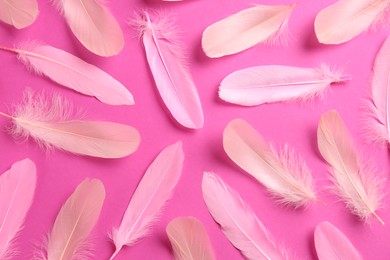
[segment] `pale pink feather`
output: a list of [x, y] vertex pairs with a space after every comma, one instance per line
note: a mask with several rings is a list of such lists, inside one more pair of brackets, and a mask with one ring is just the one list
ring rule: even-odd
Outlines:
[[94, 53], [101, 56], [112, 56], [120, 53], [124, 46], [124, 38], [122, 30], [116, 19], [105, 5], [102, 0], [54, 0], [56, 5], [65, 18], [70, 28], [79, 41], [89, 50]]
[[38, 3], [37, 0], [0, 0], [0, 20], [15, 27], [15, 28], [20, 29], [24, 28], [32, 24], [36, 19], [39, 13]]
[[331, 178], [335, 186], [335, 190], [339, 197], [344, 201], [351, 212], [359, 217], [363, 220], [367, 220], [373, 214], [383, 225], [383, 222], [375, 212], [380, 208], [383, 195], [381, 191], [383, 185], [383, 181], [378, 173], [363, 160], [356, 149], [351, 136], [338, 113], [333, 110], [322, 115], [318, 128], [317, 136], [318, 140], [318, 147], [322, 156], [331, 167]]
[[14, 163], [11, 168], [0, 176], [0, 255], [0, 259], [4, 260], [7, 259], [12, 259], [18, 254], [18, 250], [15, 245], [14, 241], [20, 230], [22, 229], [26, 214], [32, 204], [36, 183], [36, 170], [35, 165], [30, 159], [24, 159], [24, 160]]
[[167, 234], [172, 245], [175, 257], [176, 260], [216, 260], [215, 255], [209, 238], [206, 230], [202, 222], [197, 219], [193, 217], [178, 217], [171, 221], [168, 225], [166, 229]]
[[338, 44], [346, 42], [352, 39], [372, 27], [384, 23], [388, 24], [390, 1], [388, 0], [338, 0], [337, 2], [321, 10], [317, 15], [315, 21], [315, 32], [319, 41], [320, 42], [326, 44]]
[[228, 102], [240, 105], [249, 106], [261, 105], [261, 104], [285, 101], [309, 101], [318, 96], [322, 97], [324, 93], [332, 83], [338, 83], [344, 80], [341, 71], [331, 70], [328, 66], [323, 65], [319, 68], [304, 68], [274, 65], [262, 66], [252, 67], [233, 72], [223, 79], [219, 88], [219, 97]]
[[202, 128], [204, 121], [202, 108], [198, 93], [193, 80], [186, 65], [186, 58], [183, 53], [182, 45], [177, 40], [176, 29], [171, 18], [161, 14], [155, 17], [151, 20], [148, 13], [145, 12], [136, 18], [135, 22], [139, 29], [142, 37], [149, 66], [152, 73], [158, 90], [163, 101], [174, 118], [184, 127], [196, 129]]
[[296, 207], [307, 205], [310, 201], [317, 200], [311, 173], [300, 155], [296, 154], [293, 150], [286, 145], [279, 153], [276, 153], [273, 147], [268, 144], [258, 132], [245, 121], [241, 119], [235, 119], [228, 124], [223, 133], [223, 143], [224, 149], [228, 156], [241, 168], [247, 172], [265, 186], [270, 193], [277, 198], [279, 202]]
[[344, 234], [334, 226], [330, 223], [325, 221], [318, 224], [315, 230], [314, 236], [315, 246], [317, 254], [319, 260], [323, 260], [338, 259], [342, 260], [346, 259], [351, 260], [363, 260], [360, 254]]
[[267, 230], [257, 217], [251, 208], [242, 199], [237, 192], [224, 183], [222, 179], [212, 172], [205, 172], [203, 176], [202, 187], [203, 197], [210, 213], [214, 219], [221, 227], [223, 232], [232, 244], [242, 252], [246, 259], [253, 260], [285, 260], [294, 258], [281, 246], [276, 244]]
[[162, 208], [166, 202], [172, 197], [174, 189], [181, 175], [184, 157], [181, 141], [169, 146], [162, 151], [148, 168], [144, 176], [139, 184], [130, 201], [119, 227], [114, 229], [112, 233], [112, 238], [115, 245], [116, 249], [111, 258], [112, 259], [118, 254], [123, 246], [130, 246], [134, 244], [143, 237], [147, 235], [151, 232], [151, 228], [159, 216]]
[[281, 40], [281, 36], [285, 35], [287, 28], [287, 24], [295, 4], [283, 5], [271, 6], [259, 5], [241, 11], [223, 19], [207, 27], [203, 33], [202, 40], [202, 47], [205, 53], [209, 57], [216, 58], [237, 53], [261, 43], [274, 42]]

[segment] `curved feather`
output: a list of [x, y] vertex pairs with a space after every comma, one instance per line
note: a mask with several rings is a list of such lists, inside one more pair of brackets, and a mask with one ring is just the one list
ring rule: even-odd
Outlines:
[[121, 222], [119, 228], [113, 230], [112, 234], [112, 238], [116, 248], [115, 252], [110, 259], [113, 259], [120, 251], [123, 246], [130, 246], [134, 244], [143, 237], [149, 234], [152, 226], [156, 221], [166, 201], [172, 197], [174, 189], [181, 175], [184, 157], [182, 149], [182, 143], [178, 142], [165, 148], [157, 157], [149, 167], [134, 193]]
[[142, 36], [144, 46], [148, 62], [160, 95], [162, 99], [172, 115], [179, 123], [185, 127], [195, 129], [202, 128], [204, 122], [203, 113], [198, 93], [188, 69], [185, 65], [186, 63], [182, 48], [176, 39], [175, 30], [172, 21], [169, 17], [156, 17], [151, 21], [148, 13], [144, 11], [144, 14], [137, 17], [136, 22]]
[[178, 217], [171, 221], [168, 225], [166, 229], [167, 234], [170, 241], [172, 245], [175, 257], [176, 260], [212, 260], [216, 259], [213, 250], [211, 243], [206, 230], [202, 222], [197, 219], [193, 217]]
[[338, 44], [346, 42], [357, 36], [371, 27], [377, 24], [384, 22], [388, 23], [388, 15], [390, 4], [389, 0], [340, 0], [335, 3], [325, 8], [318, 13], [315, 20], [315, 32], [319, 41], [320, 42], [326, 44]]
[[39, 10], [37, 0], [0, 0], [0, 20], [8, 24], [13, 26], [18, 29], [24, 28], [32, 24], [36, 19], [39, 13]]
[[262, 66], [252, 67], [233, 72], [223, 79], [219, 88], [219, 97], [224, 100], [231, 103], [247, 106], [252, 106], [276, 102], [295, 100], [307, 101], [319, 96], [323, 96], [324, 92], [329, 88], [330, 84], [343, 81], [342, 74], [340, 71], [331, 70], [328, 66], [324, 65], [319, 68], [304, 68], [274, 65]]
[[277, 154], [274, 150], [262, 137], [258, 132], [242, 119], [235, 119], [228, 124], [223, 133], [223, 143], [224, 149], [227, 154], [237, 165], [255, 178], [261, 183], [276, 197], [284, 204], [299, 207], [305, 205], [311, 201], [317, 200], [310, 171], [299, 154], [298, 156], [293, 150], [286, 146]]
[[357, 260], [361, 260], [363, 259], [360, 254], [344, 234], [334, 226], [330, 223], [325, 221], [317, 225], [314, 235], [315, 246], [319, 260], [340, 259]]
[[123, 33], [118, 23], [115, 18], [101, 0], [54, 0], [55, 3], [60, 11], [64, 16], [70, 28], [79, 41], [90, 51], [98, 55], [108, 57], [120, 53], [124, 46], [124, 38]]
[[378, 176], [376, 172], [363, 163], [355, 147], [351, 136], [338, 113], [333, 110], [322, 115], [318, 128], [317, 134], [319, 151], [324, 159], [332, 168], [330, 172], [332, 180], [336, 188], [336, 192], [343, 200], [352, 213], [360, 217], [361, 219], [366, 220], [373, 214], [383, 225], [383, 222], [375, 212], [380, 207], [382, 198], [381, 189], [383, 182]]
[[265, 227], [256, 216], [252, 209], [243, 201], [239, 194], [224, 183], [222, 179], [212, 172], [205, 172], [203, 176], [202, 185], [203, 198], [208, 208], [210, 213], [216, 222], [220, 224], [222, 230], [225, 235], [234, 246], [239, 249], [246, 259], [253, 260], [286, 260], [291, 258], [285, 249], [275, 243], [268, 232]]
[[285, 5], [270, 6], [260, 5], [240, 11], [213, 24], [206, 28], [202, 36], [202, 47], [205, 53], [208, 57], [215, 58], [233, 54], [243, 51], [260, 43], [276, 41], [285, 33], [289, 19], [295, 4]]
[[7, 171], [0, 176], [0, 259], [12, 259], [15, 255], [14, 250], [14, 240], [18, 233], [23, 227], [23, 223], [27, 212], [32, 204], [36, 183], [36, 170], [35, 165], [30, 159], [25, 159], [13, 164], [10, 170]]

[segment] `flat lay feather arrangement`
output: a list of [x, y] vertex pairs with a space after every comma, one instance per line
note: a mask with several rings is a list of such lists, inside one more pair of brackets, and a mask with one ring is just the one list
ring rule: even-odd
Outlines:
[[270, 1], [142, 0], [138, 1], [66, 0], [0, 0], [0, 65], [2, 69], [0, 80], [0, 144], [0, 259], [69, 260], [155, 259], [200, 260], [230, 259], [273, 260], [313, 259], [326, 260], [390, 259], [389, 198], [390, 92], [390, 0]]

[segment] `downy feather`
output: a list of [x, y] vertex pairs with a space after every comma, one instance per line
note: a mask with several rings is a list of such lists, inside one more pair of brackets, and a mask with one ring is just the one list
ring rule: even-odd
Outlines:
[[332, 83], [338, 83], [344, 80], [341, 71], [331, 70], [327, 65], [323, 65], [319, 68], [304, 68], [274, 65], [262, 66], [252, 67], [233, 72], [223, 79], [219, 88], [219, 97], [225, 101], [236, 104], [246, 106], [254, 106], [269, 103], [285, 101], [309, 101], [317, 97], [322, 97]]
[[98, 55], [106, 57], [115, 55], [120, 53], [124, 46], [124, 38], [122, 30], [115, 18], [110, 12], [102, 0], [53, 0], [58, 9], [64, 16], [72, 32], [85, 47], [92, 52]]
[[259, 5], [241, 11], [219, 21], [207, 27], [203, 33], [202, 38], [202, 46], [203, 50], [208, 57], [215, 58], [233, 54], [243, 51], [260, 43], [264, 43], [281, 41], [287, 30], [287, 24], [295, 4], [283, 5], [271, 6]]
[[235, 119], [228, 124], [223, 133], [223, 143], [224, 149], [227, 154], [237, 165], [255, 178], [266, 187], [269, 192], [278, 199], [281, 203], [295, 207], [307, 205], [310, 201], [317, 200], [310, 171], [300, 155], [296, 154], [293, 150], [286, 145], [279, 153], [275, 152], [274, 148], [267, 143], [260, 134], [245, 121], [241, 119]]
[[221, 227], [224, 234], [235, 247], [240, 250], [247, 260], [286, 260], [294, 258], [281, 246], [276, 244], [267, 230], [257, 217], [251, 208], [242, 199], [239, 194], [224, 183], [222, 179], [212, 172], [205, 172], [203, 176], [202, 187], [203, 197], [210, 213], [214, 219]]
[[36, 19], [39, 13], [39, 10], [37, 0], [0, 0], [0, 20], [8, 24], [13, 26], [18, 29], [24, 28], [32, 24]]
[[23, 223], [27, 212], [32, 204], [36, 183], [36, 170], [35, 165], [30, 159], [25, 159], [13, 164], [10, 170], [7, 171], [0, 176], [0, 259], [4, 260], [9, 259], [13, 259], [18, 253], [18, 251], [14, 241], [20, 231], [23, 227]]
[[168, 225], [166, 229], [167, 234], [172, 246], [175, 257], [176, 260], [216, 260], [215, 255], [209, 238], [206, 230], [202, 222], [197, 219], [193, 217], [178, 217], [171, 221]]
[[119, 227], [114, 229], [112, 233], [112, 238], [116, 248], [115, 252], [110, 259], [113, 259], [120, 251], [123, 246], [130, 246], [134, 244], [140, 239], [150, 233], [153, 225], [157, 220], [164, 205], [173, 195], [173, 191], [181, 175], [184, 157], [181, 141], [169, 146], [162, 151], [152, 163], [147, 170], [144, 176], [139, 184], [130, 201]]
[[174, 118], [182, 125], [187, 128], [198, 129], [203, 127], [204, 119], [201, 104], [197, 90], [188, 69], [186, 65], [186, 58], [183, 53], [182, 44], [177, 41], [176, 29], [171, 18], [162, 14], [151, 19], [147, 11], [136, 16], [135, 23], [139, 30], [144, 44], [147, 60], [158, 90], [163, 101]]
[[357, 36], [371, 27], [384, 23], [388, 24], [390, 1], [388, 0], [340, 0], [335, 3], [325, 8], [318, 13], [315, 20], [315, 32], [320, 43], [329, 44], [338, 44], [346, 42]]
[[365, 164], [355, 147], [352, 138], [337, 111], [333, 110], [322, 115], [318, 128], [317, 136], [318, 140], [318, 147], [322, 156], [331, 167], [331, 178], [334, 184], [336, 193], [346, 204], [353, 214], [366, 221], [373, 214], [383, 225], [383, 222], [375, 212], [381, 206], [383, 181], [375, 170], [367, 164]]
[[73, 153], [83, 155], [105, 158], [118, 158], [126, 156], [132, 153], [138, 148], [140, 141], [140, 137], [138, 131], [133, 127], [117, 123], [101, 121], [87, 121], [75, 119], [72, 107], [69, 101], [58, 95], [33, 94], [32, 92], [27, 91], [24, 96], [24, 100], [21, 105], [16, 106], [12, 116], [0, 112], [0, 114], [11, 119], [13, 123], [10, 129], [10, 133], [17, 139], [25, 140], [30, 137], [43, 147], [49, 148], [53, 147]]

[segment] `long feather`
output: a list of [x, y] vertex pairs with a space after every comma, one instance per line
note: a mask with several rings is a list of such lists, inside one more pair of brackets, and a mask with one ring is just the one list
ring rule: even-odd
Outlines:
[[333, 110], [322, 115], [318, 128], [317, 136], [318, 138], [318, 147], [322, 156], [331, 167], [331, 178], [335, 186], [337, 193], [346, 204], [352, 213], [366, 221], [372, 214], [383, 224], [383, 222], [375, 212], [381, 205], [382, 196], [381, 189], [383, 185], [383, 181], [375, 171], [368, 164], [364, 164], [353, 143], [352, 137], [347, 129], [338, 113]]
[[49, 148], [53, 147], [73, 153], [83, 155], [105, 158], [118, 158], [126, 156], [132, 153], [138, 148], [140, 141], [140, 137], [138, 131], [133, 127], [121, 124], [102, 121], [85, 121], [72, 118], [73, 116], [71, 104], [66, 100], [60, 96], [54, 95], [50, 97], [44, 94], [34, 94], [31, 92], [26, 92], [23, 103], [17, 107], [12, 116], [1, 112], [0, 115], [10, 118], [13, 122], [10, 132], [15, 138], [24, 139], [33, 138], [36, 142], [45, 147]]
[[322, 222], [316, 226], [314, 237], [316, 250], [319, 260], [340, 259], [357, 260], [361, 260], [363, 259], [360, 254], [344, 234], [329, 222]]
[[37, 0], [0, 0], [0, 20], [8, 24], [13, 26], [18, 29], [24, 28], [32, 24], [36, 19], [39, 13], [39, 10]]
[[178, 217], [169, 223], [166, 229], [167, 234], [172, 245], [175, 257], [176, 260], [216, 260], [215, 255], [209, 238], [206, 230], [202, 222], [197, 219], [193, 217]]
[[323, 96], [325, 91], [328, 89], [331, 83], [338, 83], [344, 80], [341, 71], [331, 70], [328, 66], [324, 65], [317, 69], [313, 68], [306, 68], [273, 65], [269, 66], [262, 66], [252, 67], [233, 72], [223, 79], [219, 88], [219, 97], [224, 100], [231, 103], [247, 106], [252, 106], [275, 102], [300, 100], [307, 101], [319, 96]]
[[97, 222], [102, 208], [105, 197], [105, 191], [103, 183], [99, 180], [95, 179], [87, 179], [80, 183], [72, 195], [70, 196], [61, 209], [49, 234], [48, 239], [46, 252], [42, 252], [43, 259], [50, 260], [62, 260], [85, 259], [89, 259], [91, 255], [91, 244], [87, 242], [87, 238]]
[[352, 39], [372, 27], [384, 23], [388, 24], [390, 1], [388, 0], [340, 0], [335, 3], [325, 8], [318, 13], [315, 20], [315, 32], [319, 41], [320, 42], [326, 44], [338, 44], [346, 42]]
[[18, 233], [23, 227], [23, 223], [27, 212], [32, 204], [36, 183], [36, 170], [35, 165], [30, 159], [24, 159], [24, 160], [14, 163], [11, 168], [0, 176], [0, 259], [4, 260], [7, 259], [11, 259], [17, 255], [14, 244], [14, 240]]
[[120, 251], [123, 246], [130, 246], [136, 243], [137, 241], [151, 232], [151, 228], [160, 214], [162, 208], [166, 202], [173, 195], [173, 191], [181, 175], [184, 157], [182, 149], [182, 143], [179, 142], [164, 149], [157, 157], [149, 167], [134, 193], [121, 222], [119, 228], [113, 230], [112, 234], [112, 238], [116, 248], [115, 252], [110, 259], [113, 259]]
[[317, 201], [313, 182], [310, 171], [304, 162], [302, 158], [286, 145], [278, 155], [275, 151], [262, 137], [258, 132], [242, 119], [237, 119], [230, 122], [225, 129], [223, 135], [223, 142], [224, 150], [228, 155], [236, 164], [255, 178], [266, 187], [268, 191], [277, 198], [281, 203], [295, 207], [303, 206], [313, 200]]
[[139, 28], [143, 41], [148, 62], [160, 95], [165, 104], [174, 118], [182, 125], [188, 128], [198, 129], [203, 127], [204, 120], [202, 108], [197, 90], [187, 67], [181, 44], [177, 40], [176, 29], [171, 18], [163, 15], [156, 17], [151, 21], [148, 12], [144, 12], [135, 19], [136, 26]]
[[208, 57], [215, 58], [233, 54], [243, 51], [260, 43], [273, 42], [281, 40], [281, 36], [285, 35], [289, 19], [295, 4], [285, 5], [270, 6], [260, 5], [243, 10], [219, 21], [207, 27], [203, 33], [202, 40], [202, 47], [205, 53]]
[[104, 4], [103, 0], [54, 0], [55, 5], [64, 16], [70, 28], [79, 41], [90, 51], [98, 55], [108, 57], [120, 53], [124, 46], [124, 38], [122, 30], [115, 18]]
[[212, 172], [205, 172], [203, 176], [202, 185], [203, 197], [210, 213], [214, 219], [221, 227], [223, 232], [232, 244], [242, 252], [246, 259], [251, 260], [283, 260], [292, 259], [288, 252], [282, 247], [274, 242], [266, 228], [260, 221], [250, 207], [242, 199], [239, 194], [224, 183], [222, 179]]
[[0, 47], [1, 49], [17, 53], [20, 61], [29, 69], [39, 75], [43, 74], [59, 84], [72, 89], [83, 94], [96, 97], [101, 102], [112, 105], [134, 105], [134, 100], [132, 95], [124, 85], [102, 70], [91, 64], [90, 64], [75, 56], [62, 50], [46, 45], [33, 44], [29, 43], [17, 48]]

